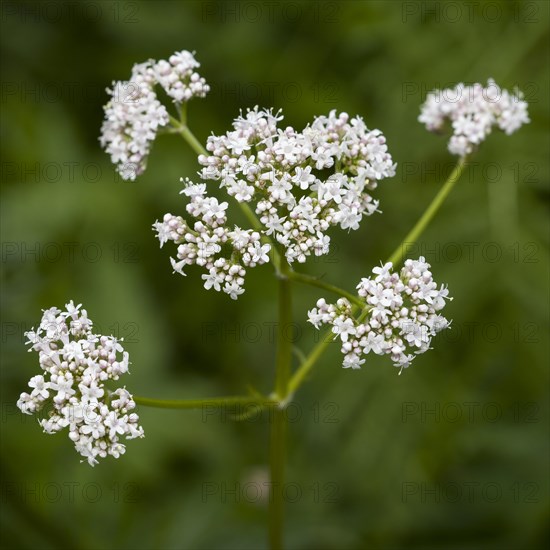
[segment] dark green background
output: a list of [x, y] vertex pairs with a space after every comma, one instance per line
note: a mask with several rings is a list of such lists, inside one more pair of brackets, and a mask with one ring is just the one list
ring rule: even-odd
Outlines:
[[[268, 418], [240, 422], [199, 412], [140, 409], [146, 439], [130, 442], [122, 460], [107, 459], [93, 469], [81, 463], [66, 435], [43, 435], [34, 418], [21, 416], [14, 405], [29, 378], [38, 372], [37, 356], [26, 353], [22, 332], [39, 322], [41, 308], [81, 301], [102, 331], [125, 336], [133, 371], [124, 383], [134, 394], [175, 399], [244, 393], [248, 383], [267, 393], [272, 387], [274, 345], [269, 324], [276, 320], [276, 284], [269, 265], [249, 272], [245, 294], [237, 301], [202, 288], [198, 270], [183, 278], [171, 274], [168, 249], [160, 250], [150, 226], [166, 212], [185, 213], [178, 177], [194, 175], [198, 168], [194, 155], [177, 136], [157, 140], [146, 173], [134, 183], [118, 181], [98, 142], [106, 85], [129, 76], [132, 64], [187, 48], [196, 52], [212, 94], [190, 104], [189, 123], [199, 139], [228, 130], [239, 109], [254, 105], [284, 109], [286, 123], [301, 128], [315, 116], [336, 109], [364, 116], [368, 125], [383, 130], [399, 169], [395, 178], [383, 182], [376, 193], [384, 213], [367, 219], [356, 233], [333, 232], [334, 251], [327, 260], [310, 262], [304, 269], [350, 290], [395, 248], [437, 191], [455, 161], [446, 151], [446, 137], [431, 136], [416, 120], [427, 90], [494, 77], [503, 87], [524, 89], [533, 122], [512, 136], [492, 134], [411, 255], [426, 254], [437, 281], [447, 283], [454, 298], [445, 311], [454, 325], [400, 377], [387, 358], [370, 357], [361, 371], [342, 371], [337, 348], [325, 355], [297, 395], [290, 435], [288, 498], [297, 500], [287, 504], [287, 547], [306, 549], [543, 548], [548, 541], [548, 157], [549, 145], [548, 2], [256, 2], [101, 2], [2, 3], [2, 360], [1, 373], [2, 541], [5, 548], [193, 548], [264, 548], [267, 507], [242, 491], [247, 482], [266, 480]], [[295, 293], [294, 315], [301, 328], [297, 346], [308, 351], [315, 335], [305, 322], [307, 310], [324, 292], [300, 286]]]

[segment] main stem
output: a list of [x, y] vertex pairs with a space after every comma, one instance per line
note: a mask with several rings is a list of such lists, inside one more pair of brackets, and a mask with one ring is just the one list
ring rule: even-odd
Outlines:
[[[279, 316], [276, 361], [275, 399], [278, 403], [273, 412], [270, 437], [270, 452], [271, 493], [269, 501], [269, 542], [272, 550], [283, 550], [283, 527], [284, 509], [283, 490], [286, 449], [286, 433], [287, 429], [285, 411], [286, 400], [289, 392], [288, 385], [291, 370], [292, 344], [287, 332], [292, 322], [292, 305], [290, 269], [283, 254], [280, 257], [274, 245], [269, 239], [264, 239], [271, 244], [272, 258], [279, 281]], [[181, 112], [180, 122], [171, 117], [172, 125], [182, 136], [198, 155], [208, 155], [206, 151], [187, 126], [185, 112]], [[159, 400], [140, 399], [141, 403], [153, 406], [180, 406], [184, 408], [195, 408], [201, 401], [184, 404], [180, 402], [163, 403]], [[253, 212], [246, 203], [240, 203], [242, 209], [254, 228], [259, 228], [259, 222]]]
[[284, 256], [281, 261], [281, 271], [279, 277], [279, 299], [277, 337], [276, 370], [275, 391], [279, 400], [283, 401], [287, 396], [287, 387], [290, 374], [292, 350], [292, 343], [288, 333], [292, 323], [292, 303], [291, 286], [290, 269]]
[[292, 304], [291, 281], [288, 276], [289, 268], [284, 257], [281, 262], [281, 270], [279, 276], [279, 314], [277, 334], [275, 397], [281, 404], [274, 411], [270, 428], [270, 469], [271, 493], [269, 501], [269, 541], [271, 550], [282, 550], [283, 546], [284, 501], [283, 496], [285, 463], [286, 457], [286, 434], [287, 428], [285, 412], [285, 402], [288, 395], [288, 384], [290, 376], [292, 353], [292, 343], [288, 333], [292, 322]]

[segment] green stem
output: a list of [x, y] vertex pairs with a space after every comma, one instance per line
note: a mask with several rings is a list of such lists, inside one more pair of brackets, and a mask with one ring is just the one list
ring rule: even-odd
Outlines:
[[[437, 212], [463, 172], [467, 162], [466, 157], [462, 157], [457, 164], [437, 194], [418, 221], [387, 261], [392, 263], [395, 266], [401, 262], [405, 253], [405, 244], [412, 244], [417, 240]], [[295, 392], [303, 382], [305, 378], [325, 351], [332, 340], [331, 332], [328, 329], [322, 336], [321, 340], [313, 349], [290, 379], [288, 387], [291, 394]], [[368, 310], [363, 310], [359, 319], [363, 319]], [[357, 304], [354, 300], [355, 305], [352, 311], [355, 312]]]
[[281, 550], [283, 546], [284, 503], [283, 491], [286, 449], [286, 434], [287, 428], [284, 408], [288, 394], [288, 383], [290, 375], [292, 356], [292, 343], [287, 332], [292, 322], [292, 303], [291, 280], [288, 276], [290, 269], [287, 262], [283, 259], [281, 265], [281, 273], [279, 277], [279, 312], [277, 336], [276, 371], [275, 389], [276, 399], [280, 402], [280, 406], [275, 409], [270, 428], [270, 470], [271, 492], [269, 503], [269, 541], [271, 550]]
[[187, 126], [187, 102], [184, 102], [181, 106], [179, 110], [180, 117], [180, 121], [183, 126]]
[[283, 493], [286, 447], [286, 433], [287, 429], [286, 418], [283, 410], [279, 409], [275, 409], [270, 428], [270, 470], [271, 492], [269, 503], [269, 543], [271, 550], [282, 550], [283, 544], [284, 504]]
[[236, 405], [248, 405], [255, 404], [263, 407], [270, 406], [276, 406], [278, 402], [269, 398], [264, 399], [260, 398], [241, 396], [234, 396], [218, 398], [207, 398], [192, 400], [167, 400], [143, 397], [133, 396], [133, 400], [139, 405], [158, 408], [181, 409], [200, 409], [206, 406], [222, 408], [222, 407]]
[[364, 307], [364, 302], [360, 300], [357, 296], [350, 293], [336, 286], [311, 276], [293, 271], [288, 274], [289, 278], [294, 281], [313, 286], [324, 289], [328, 291], [339, 295], [348, 299], [351, 303], [356, 305], [361, 308]]
[[207, 156], [209, 154], [206, 150], [189, 129], [186, 125], [178, 124], [178, 131], [191, 147], [198, 155], [203, 155]]
[[406, 245], [414, 244], [438, 211], [444, 201], [451, 191], [463, 172], [467, 162], [466, 157], [461, 157], [457, 164], [435, 197], [415, 225], [406, 236], [387, 261], [392, 263], [394, 266], [401, 263], [407, 251]]
[[308, 374], [322, 354], [325, 352], [328, 346], [333, 340], [334, 336], [330, 330], [327, 330], [321, 334], [321, 339], [319, 342], [313, 349], [290, 379], [288, 386], [289, 395], [293, 395], [305, 379]]
[[277, 337], [276, 372], [275, 390], [279, 400], [284, 400], [287, 395], [287, 387], [290, 374], [290, 370], [292, 354], [292, 343], [288, 333], [292, 323], [292, 303], [291, 286], [290, 269], [286, 260], [283, 260], [281, 267], [281, 274], [279, 278], [279, 313]]

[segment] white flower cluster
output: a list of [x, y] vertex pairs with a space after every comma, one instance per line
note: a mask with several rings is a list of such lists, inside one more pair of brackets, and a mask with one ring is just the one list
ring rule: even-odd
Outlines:
[[31, 414], [40, 411], [47, 402], [51, 407], [48, 417], [39, 421], [44, 431], [50, 435], [66, 427], [78, 453], [84, 457], [92, 467], [102, 458], [111, 455], [117, 458], [125, 452], [125, 445], [119, 442], [120, 436], [132, 439], [144, 435], [138, 416], [133, 410], [136, 406], [131, 394], [123, 387], [110, 392], [103, 385], [110, 380], [118, 380], [120, 376], [128, 372], [129, 357], [115, 337], [92, 334], [92, 321], [88, 319], [86, 310], [82, 310], [71, 301], [65, 306], [66, 310], [62, 311], [55, 307], [45, 310], [38, 329], [26, 333], [31, 349], [39, 353], [39, 364], [45, 374], [33, 376], [29, 382], [32, 393], [22, 393], [17, 403], [22, 413]]
[[212, 154], [199, 156], [199, 161], [204, 167], [201, 173], [203, 179], [217, 180], [238, 202], [253, 202], [255, 211], [264, 227], [266, 235], [271, 236], [285, 248], [286, 260], [304, 262], [311, 253], [318, 256], [328, 253], [330, 238], [326, 233], [329, 227], [338, 225], [343, 229], [357, 229], [364, 215], [370, 215], [378, 209], [378, 202], [367, 193], [377, 186], [378, 180], [395, 175], [395, 166], [387, 149], [385, 137], [379, 130], [369, 131], [360, 116], [350, 119], [347, 113], [336, 114], [334, 110], [327, 116], [318, 117], [300, 133], [291, 127], [278, 128], [278, 123], [284, 117], [269, 110], [260, 110], [256, 107], [234, 121], [234, 129], [222, 136], [210, 136], [206, 148]]
[[497, 126], [509, 136], [524, 124], [530, 122], [528, 115], [528, 105], [523, 99], [523, 94], [517, 89], [515, 95], [500, 88], [493, 80], [489, 79], [486, 87], [478, 83], [471, 86], [465, 86], [462, 82], [452, 89], [436, 90], [430, 92], [421, 108], [421, 113], [418, 120], [424, 124], [429, 131], [441, 131], [446, 118], [452, 122], [453, 134], [448, 145], [449, 152], [456, 155], [464, 156], [474, 151], [477, 146], [491, 133], [493, 126]]
[[357, 287], [359, 296], [365, 301], [366, 314], [357, 319], [353, 315], [352, 306], [346, 298], [339, 299], [335, 305], [329, 304], [322, 298], [316, 303], [317, 307], [308, 312], [308, 319], [318, 330], [322, 324], [332, 325], [332, 332], [340, 337], [342, 344], [341, 350], [344, 355], [343, 368], [359, 369], [366, 360], [361, 357], [372, 351], [377, 355], [389, 354], [395, 365], [401, 369], [408, 367], [416, 354], [420, 354], [430, 349], [431, 338], [440, 331], [449, 327], [449, 321], [436, 312], [442, 310], [448, 297], [448, 289], [442, 285], [439, 289], [433, 279], [429, 264], [421, 257], [417, 260], [407, 260], [399, 274], [391, 271], [392, 262], [373, 269], [374, 278], [363, 278]]
[[150, 61], [134, 65], [130, 80], [113, 82], [112, 88], [106, 90], [112, 99], [104, 106], [105, 118], [101, 129], [100, 144], [110, 156], [122, 178], [126, 180], [133, 180], [145, 170], [148, 155], [159, 128], [168, 124], [169, 116], [165, 106], [161, 104], [155, 92], [155, 85], [159, 84], [176, 105], [189, 101], [193, 97], [204, 97], [209, 90], [209, 86], [205, 82], [194, 70], [200, 66], [191, 53], [185, 50], [173, 54], [168, 60]]
[[202, 275], [205, 288], [224, 292], [234, 299], [244, 292], [243, 286], [246, 267], [253, 267], [269, 262], [270, 245], [261, 243], [260, 232], [249, 230], [244, 230], [236, 226], [232, 230], [227, 227], [226, 211], [228, 202], [220, 202], [214, 197], [206, 197], [206, 184], [193, 184], [187, 179], [183, 192], [190, 200], [186, 207], [187, 212], [195, 219], [191, 229], [181, 217], [170, 214], [165, 215], [162, 222], [157, 221], [153, 226], [157, 232], [161, 247], [169, 240], [177, 244], [177, 259], [170, 258], [174, 271], [182, 275], [184, 266], [195, 264], [206, 269], [207, 273]]
[[153, 66], [153, 70], [156, 81], [160, 84], [167, 94], [176, 103], [186, 102], [195, 97], [204, 98], [211, 88], [199, 74], [194, 70], [200, 67], [200, 63], [196, 61], [193, 54], [188, 51], [184, 50], [183, 51], [174, 53], [168, 60], [161, 60]]

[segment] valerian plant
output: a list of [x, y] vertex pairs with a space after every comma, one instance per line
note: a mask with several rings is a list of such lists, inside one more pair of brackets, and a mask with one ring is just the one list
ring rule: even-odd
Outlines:
[[[170, 242], [172, 270], [182, 276], [192, 264], [202, 268], [201, 281], [206, 289], [224, 293], [234, 300], [245, 292], [246, 271], [271, 262], [279, 288], [279, 312], [274, 390], [269, 394], [172, 401], [133, 396], [123, 387], [112, 391], [105, 385], [128, 372], [129, 358], [119, 341], [111, 336], [94, 334], [86, 310], [70, 301], [63, 312], [55, 307], [45, 310], [40, 326], [27, 334], [30, 351], [38, 351], [41, 374], [30, 378], [31, 393], [22, 393], [17, 406], [28, 415], [48, 407], [48, 416], [39, 423], [47, 434], [67, 429], [77, 451], [92, 466], [108, 455], [118, 458], [126, 451], [121, 439], [144, 437], [134, 406], [193, 409], [208, 406], [253, 405], [271, 410], [270, 460], [269, 537], [271, 548], [282, 548], [283, 493], [286, 429], [285, 409], [331, 342], [340, 340], [344, 368], [360, 369], [369, 353], [388, 355], [400, 374], [417, 356], [429, 350], [432, 338], [451, 324], [441, 313], [450, 297], [446, 285], [438, 285], [425, 258], [404, 259], [405, 245], [416, 241], [461, 176], [469, 158], [496, 126], [509, 135], [528, 122], [527, 105], [518, 90], [513, 95], [493, 82], [431, 91], [421, 109], [420, 120], [428, 130], [442, 132], [447, 120], [452, 124], [449, 152], [459, 157], [456, 166], [420, 219], [389, 258], [356, 284], [354, 293], [300, 272], [297, 267], [313, 256], [324, 256], [330, 251], [332, 229], [359, 230], [362, 219], [380, 211], [375, 189], [382, 181], [395, 175], [396, 167], [381, 130], [370, 130], [362, 118], [334, 111], [317, 117], [301, 131], [282, 124], [283, 113], [257, 107], [239, 115], [227, 134], [209, 137], [205, 147], [194, 137], [187, 123], [187, 107], [190, 99], [205, 97], [210, 88], [197, 71], [200, 66], [191, 52], [181, 50], [167, 60], [151, 61], [135, 65], [128, 81], [113, 82], [99, 140], [124, 180], [133, 180], [144, 172], [151, 147], [159, 133], [180, 135], [198, 155], [198, 179], [182, 178], [181, 208], [152, 224], [161, 247]], [[284, 331], [292, 321], [292, 295], [295, 284], [313, 285], [339, 297], [333, 305], [321, 297], [307, 314], [307, 320], [317, 328], [329, 326], [320, 341], [293, 372], [292, 367], [292, 346]], [[235, 201], [243, 211], [249, 227], [240, 227], [229, 221], [228, 201]], [[215, 186], [228, 196], [223, 202], [208, 192]], [[156, 92], [162, 89], [173, 105], [164, 105]]]

